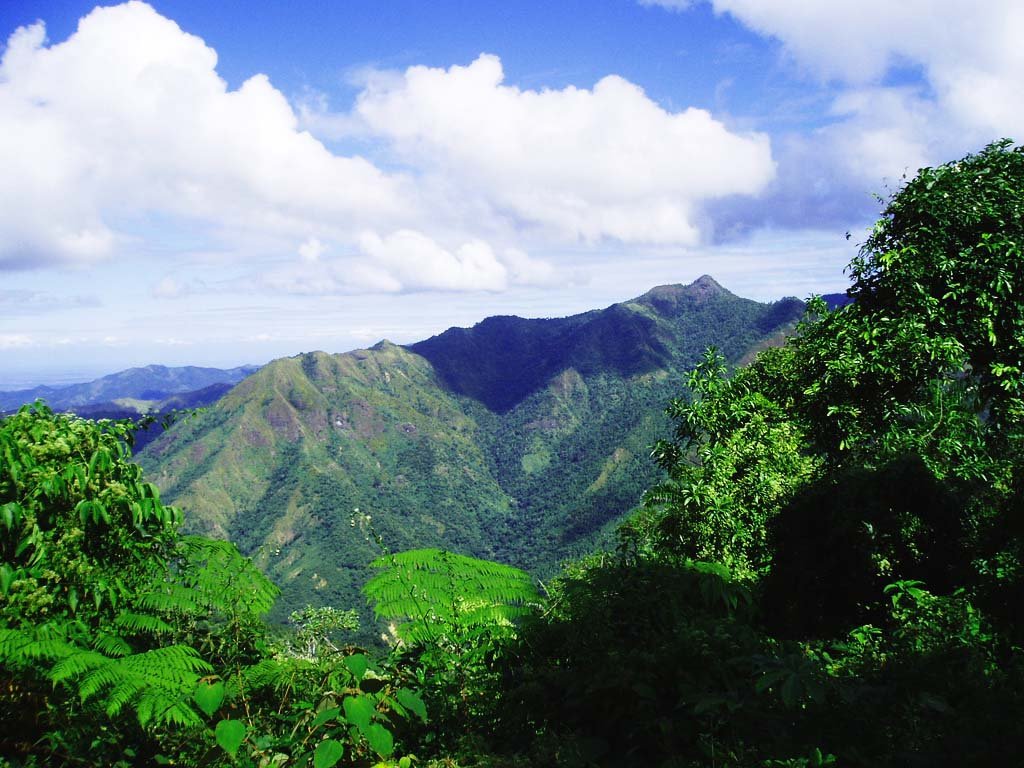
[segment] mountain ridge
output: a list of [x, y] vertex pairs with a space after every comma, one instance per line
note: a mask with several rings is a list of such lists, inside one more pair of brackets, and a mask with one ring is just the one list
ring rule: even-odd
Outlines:
[[239, 384], [205, 412], [171, 428], [138, 457], [167, 500], [184, 508], [189, 529], [232, 539], [283, 587], [282, 613], [307, 603], [355, 606], [368, 561], [380, 553], [352, 521], [357, 509], [372, 516], [374, 529], [392, 550], [431, 545], [507, 562], [546, 575], [564, 558], [591, 550], [639, 501], [640, 493], [658, 477], [647, 447], [670, 428], [662, 412], [706, 347], [715, 343], [732, 362], [792, 326], [804, 305], [796, 300], [764, 304], [736, 297], [708, 277], [688, 286], [661, 286], [634, 299], [565, 318], [488, 318], [467, 329], [452, 329], [406, 347], [383, 341], [371, 348], [339, 354], [306, 353], [273, 361]]
[[122, 370], [87, 382], [56, 386], [42, 385], [32, 388], [0, 392], [0, 411], [11, 411], [39, 399], [45, 400], [50, 407], [58, 410], [88, 406], [107, 406], [125, 398], [146, 401], [161, 401], [201, 390], [216, 384], [235, 384], [260, 367], [253, 365], [237, 366], [229, 369], [195, 366], [173, 367], [155, 364]]

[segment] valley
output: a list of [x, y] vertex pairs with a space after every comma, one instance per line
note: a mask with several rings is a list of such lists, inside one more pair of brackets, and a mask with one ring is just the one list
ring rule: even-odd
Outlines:
[[495, 317], [404, 347], [384, 341], [368, 349], [340, 354], [312, 352], [274, 361], [244, 380], [206, 411], [171, 428], [137, 457], [166, 500], [185, 509], [187, 530], [234, 541], [282, 587], [276, 619], [304, 605], [362, 606], [359, 591], [378, 546], [352, 518], [369, 514], [371, 529], [392, 552], [429, 545], [510, 563], [546, 579], [562, 560], [613, 542], [614, 529], [659, 475], [648, 448], [669, 429], [663, 406], [684, 387], [685, 375], [708, 345], [718, 346], [733, 364], [780, 338], [802, 313], [803, 303], [793, 298], [766, 305], [735, 296], [707, 276], [689, 285], [661, 286], [636, 299], [568, 318], [534, 319]]

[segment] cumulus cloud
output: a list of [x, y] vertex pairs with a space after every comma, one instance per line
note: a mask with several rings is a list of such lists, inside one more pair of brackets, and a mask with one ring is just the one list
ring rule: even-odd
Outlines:
[[943, 90], [950, 89], [959, 74], [972, 70], [999, 80], [1019, 78], [1024, 58], [1019, 42], [1024, 20], [1024, 7], [1016, 0], [986, 0], [982, 8], [972, 0], [834, 0], [828, 3], [807, 3], [800, 0], [711, 0], [716, 12], [728, 12], [755, 31], [780, 39], [793, 55], [823, 76], [861, 85], [877, 80], [895, 64], [915, 63], [926, 67], [930, 79]]
[[357, 100], [355, 112], [375, 135], [387, 138], [406, 161], [454, 181], [469, 193], [489, 200], [495, 210], [506, 212], [523, 225], [539, 227], [563, 237], [593, 242], [606, 237], [629, 243], [693, 243], [700, 238], [694, 210], [704, 200], [738, 194], [758, 194], [773, 176], [774, 168], [766, 135], [734, 133], [702, 109], [667, 112], [631, 82], [614, 75], [603, 78], [592, 89], [524, 90], [505, 83], [501, 61], [494, 55], [482, 55], [469, 65], [444, 69], [414, 66], [401, 76], [371, 78]]
[[[818, 82], [820, 94], [831, 94], [832, 105], [822, 126], [775, 137], [774, 148], [780, 172], [758, 200], [713, 201], [708, 207], [711, 220], [720, 232], [764, 223], [801, 226], [808, 223], [852, 225], [877, 211], [867, 194], [896, 186], [904, 174], [912, 175], [921, 167], [951, 160], [1001, 137], [1024, 138], [1024, 48], [1024, 6], [1017, 0], [987, 0], [983, 8], [971, 0], [835, 0], [825, 3], [809, 3], [804, 0], [706, 0], [718, 14], [726, 14], [761, 35], [777, 39], [805, 79]], [[671, 11], [684, 11], [700, 0], [638, 0], [643, 5], [657, 5]]]
[[[839, 0], [818, 4], [792, 0], [712, 0], [716, 11], [729, 13], [755, 31], [779, 39], [794, 58], [816, 76], [835, 80], [845, 85], [833, 108], [839, 127], [821, 133], [834, 152], [862, 152], [864, 173], [898, 175], [905, 169], [945, 160], [1000, 137], [1024, 137], [1024, 48], [1019, 44], [1024, 32], [1024, 6], [1017, 0], [988, 0], [983, 8], [971, 0]], [[920, 84], [911, 87], [885, 82], [891, 72], [900, 69], [920, 71]]]
[[298, 252], [302, 261], [309, 263], [317, 262], [326, 250], [326, 246], [317, 238], [311, 237], [300, 245]]
[[219, 228], [291, 234], [322, 225], [342, 230], [392, 219], [415, 209], [414, 196], [402, 176], [385, 174], [363, 158], [336, 156], [298, 126], [297, 118], [285, 97], [262, 75], [256, 74], [232, 91], [216, 73], [217, 53], [142, 2], [130, 2], [120, 6], [96, 9], [79, 22], [77, 31], [65, 42], [47, 46], [43, 24], [20, 28], [10, 38], [0, 64], [0, 156], [0, 267], [36, 266], [48, 262], [83, 262], [109, 256], [124, 238], [114, 223], [152, 212], [215, 224]]
[[511, 248], [496, 251], [491, 244], [479, 239], [465, 241], [454, 247], [446, 247], [422, 231], [401, 229], [382, 236], [372, 230], [360, 234], [355, 252], [334, 258], [319, 258], [327, 247], [320, 245], [316, 259], [301, 257], [295, 263], [269, 271], [260, 276], [259, 281], [266, 288], [287, 293], [317, 295], [360, 293], [407, 293], [427, 291], [464, 292], [482, 291], [497, 292], [514, 285], [550, 285], [559, 283], [558, 272], [550, 263], [531, 257], [522, 250]]
[[[329, 115], [314, 93], [301, 96], [295, 109], [264, 75], [256, 74], [232, 91], [218, 74], [216, 51], [140, 1], [89, 12], [67, 40], [50, 44], [41, 21], [11, 34], [0, 64], [0, 270], [86, 263], [147, 250], [148, 220], [203, 233], [200, 248], [292, 259], [298, 241], [299, 264], [285, 266], [276, 277], [298, 291], [373, 290], [501, 290], [509, 285], [558, 282], [552, 266], [516, 250], [526, 243], [615, 240], [624, 243], [691, 244], [702, 238], [699, 208], [708, 200], [760, 193], [775, 173], [767, 136], [733, 132], [703, 109], [665, 110], [634, 84], [612, 74], [589, 88], [529, 91], [505, 83], [500, 59], [490, 55], [447, 69], [413, 67], [404, 72], [364, 72], [355, 107], [342, 115]], [[385, 172], [363, 157], [333, 153], [306, 129], [311, 126], [364, 141], [372, 152], [400, 159]], [[182, 296], [189, 286], [167, 277], [152, 287], [153, 296]], [[341, 277], [331, 270], [345, 263]]]

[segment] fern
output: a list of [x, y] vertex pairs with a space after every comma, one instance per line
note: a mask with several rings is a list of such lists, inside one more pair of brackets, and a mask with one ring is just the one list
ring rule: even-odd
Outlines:
[[38, 628], [24, 629], [0, 629], [0, 663], [12, 667], [34, 666], [41, 661], [50, 661], [68, 656], [76, 650], [75, 646], [67, 642], [65, 636], [47, 625]]
[[174, 630], [169, 624], [157, 616], [130, 612], [123, 612], [117, 618], [115, 622], [117, 626], [134, 633], [152, 635], [169, 634]]
[[249, 614], [257, 616], [264, 614], [270, 610], [280, 592], [279, 588], [254, 565], [251, 559], [241, 554], [235, 545], [229, 542], [213, 540], [198, 536], [188, 536], [181, 539], [181, 549], [186, 565], [183, 571], [185, 585], [191, 593], [190, 599], [202, 606], [229, 614]]
[[382, 570], [365, 585], [364, 592], [374, 603], [375, 614], [380, 618], [405, 621], [397, 628], [401, 639], [417, 642], [438, 640], [441, 634], [459, 634], [475, 627], [485, 626], [498, 630], [511, 627], [516, 619], [528, 612], [541, 600], [531, 577], [523, 571], [510, 566], [435, 549], [419, 549], [377, 558], [370, 565]]
[[[212, 667], [192, 648], [178, 644], [133, 654], [125, 639], [103, 632], [92, 642], [93, 648], [82, 648], [69, 641], [57, 630], [46, 626], [27, 630], [0, 629], [0, 663], [10, 668], [30, 666], [40, 669], [53, 684], [70, 688], [83, 703], [97, 698], [109, 716], [117, 715], [127, 706], [133, 706], [141, 726], [168, 724], [197, 724], [201, 721], [189, 703], [201, 675], [212, 672]], [[46, 662], [53, 662], [47, 670]]]
[[104, 693], [102, 704], [110, 717], [116, 716], [127, 706], [133, 706], [142, 727], [172, 723], [191, 725], [200, 724], [201, 718], [188, 704], [201, 675], [213, 672], [212, 667], [191, 647], [177, 645], [159, 648], [121, 658], [110, 659], [94, 652], [85, 652], [56, 665], [50, 676], [56, 682], [76, 679], [78, 695], [83, 702]]
[[284, 657], [264, 659], [242, 671], [242, 682], [244, 687], [254, 689], [269, 688], [275, 690], [280, 690], [294, 684], [297, 676], [316, 671], [318, 666], [313, 662], [299, 657]]

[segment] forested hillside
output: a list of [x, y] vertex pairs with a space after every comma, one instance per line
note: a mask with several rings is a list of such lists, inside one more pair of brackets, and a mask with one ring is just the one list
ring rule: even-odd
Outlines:
[[375, 548], [349, 524], [356, 509], [368, 514], [390, 547], [436, 546], [510, 563], [547, 577], [562, 559], [592, 550], [639, 501], [642, 491], [659, 476], [647, 448], [666, 428], [662, 405], [680, 389], [685, 373], [708, 344], [718, 344], [733, 362], [793, 324], [804, 306], [794, 298], [768, 305], [735, 297], [707, 276], [688, 286], [662, 286], [632, 301], [569, 318], [534, 320], [511, 317], [490, 318], [469, 329], [455, 329], [406, 348], [383, 342], [368, 350], [336, 355], [315, 352], [273, 362], [240, 384], [206, 413], [177, 426], [139, 457], [169, 500], [188, 509], [186, 529], [234, 541], [282, 586], [281, 615], [306, 603], [348, 605], [356, 601]]
[[[616, 546], [575, 559], [544, 585], [519, 569], [435, 546], [401, 551], [389, 540], [402, 526], [361, 512], [343, 526], [374, 549], [362, 595], [387, 627], [386, 650], [363, 648], [352, 641], [358, 620], [342, 606], [295, 610], [284, 626], [265, 620], [279, 594], [274, 584], [229, 542], [181, 534], [182, 511], [166, 505], [124, 448], [131, 424], [88, 421], [35, 405], [0, 422], [0, 763], [16, 766], [73, 765], [292, 766], [374, 768], [647, 768], [951, 768], [1019, 765], [1024, 751], [1024, 620], [1024, 290], [1024, 151], [1005, 140], [956, 162], [922, 170], [893, 196], [850, 269], [852, 302], [834, 310], [817, 298], [789, 337], [733, 371], [716, 348], [703, 352], [687, 379], [689, 393], [668, 403], [668, 427], [652, 449], [663, 476], [645, 493], [643, 506], [617, 529]], [[327, 443], [383, 472], [383, 439], [393, 423], [370, 396], [385, 384], [410, 403], [396, 424], [437, 429], [472, 474], [488, 466], [483, 450], [471, 448], [470, 402], [482, 419], [500, 417], [481, 403], [422, 387], [439, 376], [426, 359], [390, 344], [343, 356], [306, 355], [268, 366], [204, 418], [244, 419], [247, 450], [277, 430], [289, 437], [274, 450], [312, 474], [316, 433], [332, 424], [361, 438]], [[228, 532], [246, 510], [229, 505], [253, 478], [235, 475], [216, 499], [225, 512], [208, 525]], [[311, 418], [338, 392], [339, 373], [366, 405], [329, 412], [334, 422]], [[192, 438], [194, 472], [205, 478], [209, 445]], [[448, 463], [437, 488], [461, 488]]]

